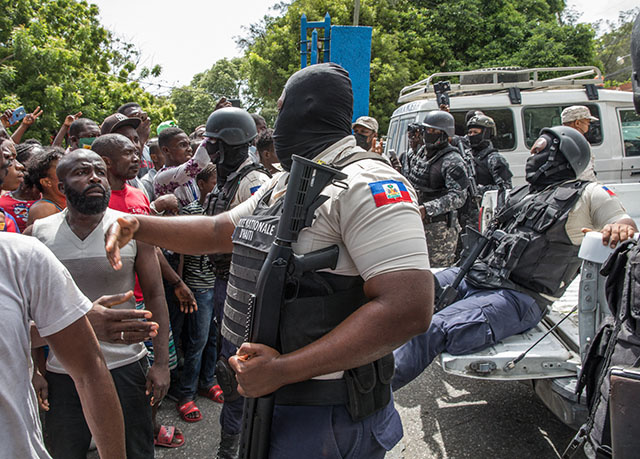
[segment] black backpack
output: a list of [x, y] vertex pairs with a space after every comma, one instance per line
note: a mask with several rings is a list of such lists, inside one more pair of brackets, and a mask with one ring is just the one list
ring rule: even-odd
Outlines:
[[576, 390], [579, 395], [586, 386], [589, 416], [586, 422], [580, 429], [565, 452], [563, 457], [570, 458], [584, 444], [586, 456], [598, 458], [612, 458], [611, 422], [609, 408], [610, 384], [609, 377], [610, 369], [615, 366], [632, 367], [640, 367], [640, 247], [635, 240], [628, 240], [621, 244], [603, 265], [601, 274], [607, 277], [605, 287], [608, 306], [612, 315], [605, 319], [589, 347], [580, 373]]

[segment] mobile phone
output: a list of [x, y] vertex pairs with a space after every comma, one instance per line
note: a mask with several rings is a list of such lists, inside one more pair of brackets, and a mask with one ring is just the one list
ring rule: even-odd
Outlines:
[[22, 120], [26, 115], [26, 111], [23, 106], [20, 106], [13, 110], [13, 114], [9, 120], [9, 125], [11, 126]]
[[231, 104], [232, 107], [235, 107], [240, 108], [241, 106], [241, 100], [239, 99], [228, 99], [228, 100]]

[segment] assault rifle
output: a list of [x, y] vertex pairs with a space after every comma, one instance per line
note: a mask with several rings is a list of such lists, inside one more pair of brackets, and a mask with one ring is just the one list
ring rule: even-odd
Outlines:
[[468, 189], [471, 194], [471, 201], [474, 206], [476, 211], [480, 210], [482, 197], [481, 197], [477, 183], [476, 176], [476, 172], [473, 155], [465, 149], [462, 140], [460, 139], [457, 145], [461, 155], [467, 166], [467, 170], [469, 178], [469, 185]]
[[467, 226], [467, 237], [473, 236], [475, 242], [471, 248], [453, 282], [445, 287], [440, 294], [434, 308], [434, 313], [441, 310], [455, 302], [457, 295], [457, 287], [469, 271], [477, 259], [483, 252], [486, 247], [491, 240], [500, 240], [506, 233], [498, 229], [498, 221], [497, 217], [505, 207], [505, 195], [506, 191], [504, 187], [500, 186], [498, 193], [497, 205], [493, 220], [483, 234], [473, 228]]
[[[337, 262], [339, 250], [336, 245], [303, 255], [295, 255], [291, 245], [296, 242], [300, 231], [312, 224], [315, 210], [329, 198], [320, 194], [326, 186], [337, 180], [343, 180], [348, 176], [335, 169], [294, 155], [282, 212], [275, 239], [257, 279], [256, 293], [249, 333], [250, 341], [277, 348], [281, 306], [296, 287], [294, 278], [305, 272], [326, 268], [335, 268]], [[257, 398], [246, 398], [244, 405], [239, 457], [245, 459], [267, 459], [269, 453], [271, 424], [275, 399], [273, 393]]]

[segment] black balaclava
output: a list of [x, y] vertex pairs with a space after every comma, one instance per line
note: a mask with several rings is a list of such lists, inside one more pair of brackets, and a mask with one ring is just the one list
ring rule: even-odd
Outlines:
[[448, 143], [448, 135], [443, 131], [438, 130], [436, 133], [428, 133], [426, 129], [423, 132], [423, 140], [425, 149], [427, 152], [427, 157], [431, 157], [438, 151], [445, 147]]
[[249, 144], [234, 146], [229, 145], [219, 139], [214, 143], [206, 141], [205, 146], [212, 162], [216, 165], [217, 177], [219, 181], [224, 182], [229, 175], [237, 170], [240, 166], [248, 157], [248, 152]]
[[309, 66], [293, 74], [286, 83], [282, 96], [283, 100], [274, 128], [273, 139], [276, 154], [284, 170], [290, 170], [293, 154], [311, 159], [330, 146], [347, 136], [351, 135], [351, 126], [353, 110], [353, 96], [350, 78], [346, 70], [334, 63], [323, 63]]
[[476, 151], [480, 151], [483, 150], [489, 146], [491, 135], [490, 129], [481, 126], [482, 131], [480, 133], [473, 135], [467, 135], [470, 144], [472, 149]]
[[534, 191], [538, 191], [543, 189], [550, 185], [577, 178], [575, 172], [565, 157], [558, 148], [559, 140], [553, 136], [544, 133], [541, 137], [545, 138], [547, 142], [544, 150], [532, 155], [527, 159], [525, 167], [526, 180]]

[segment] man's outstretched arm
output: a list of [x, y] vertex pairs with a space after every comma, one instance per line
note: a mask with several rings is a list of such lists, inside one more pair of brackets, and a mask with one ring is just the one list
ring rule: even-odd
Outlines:
[[197, 255], [215, 253], [231, 253], [233, 248], [231, 237], [235, 228], [229, 216], [225, 213], [213, 217], [205, 216], [188, 216], [168, 217], [136, 216], [130, 215], [119, 218], [108, 230], [105, 245], [107, 256], [114, 269], [120, 269], [121, 265], [119, 249], [133, 239], [164, 248], [183, 254]]
[[104, 361], [97, 339], [85, 315], [62, 330], [45, 338], [57, 357], [73, 380], [80, 398], [85, 418], [97, 445], [100, 457], [104, 459], [109, 458], [117, 459], [126, 457], [123, 415], [113, 381]]

